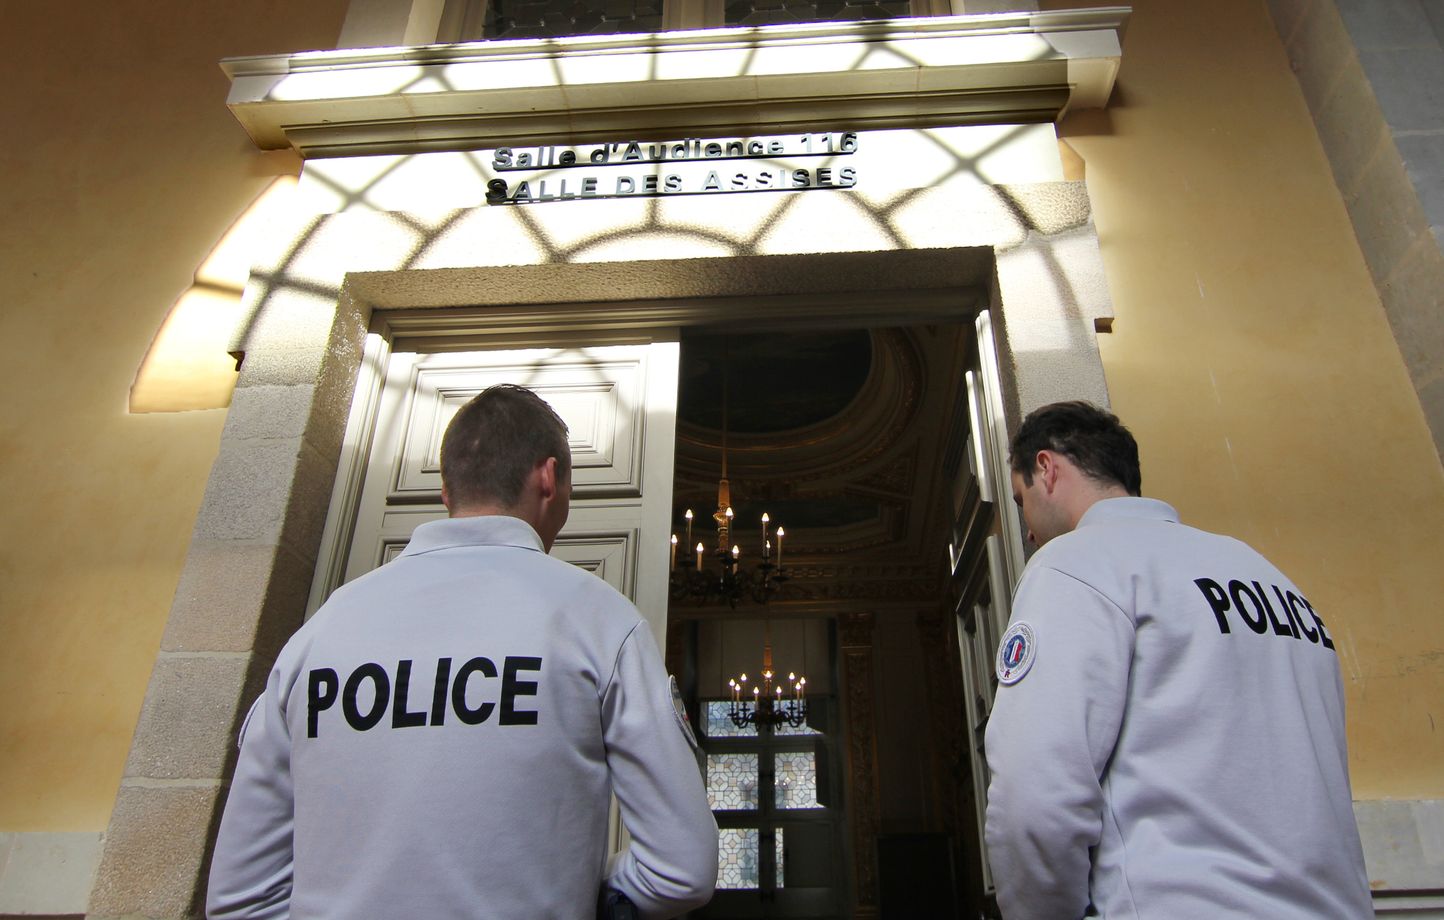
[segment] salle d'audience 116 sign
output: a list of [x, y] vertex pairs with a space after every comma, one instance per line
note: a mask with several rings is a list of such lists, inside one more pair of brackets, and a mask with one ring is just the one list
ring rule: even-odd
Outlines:
[[[847, 132], [756, 138], [704, 140], [695, 138], [672, 142], [616, 142], [588, 147], [497, 148], [493, 153], [492, 168], [496, 173], [524, 173], [517, 178], [499, 177], [487, 182], [487, 203], [495, 205], [515, 205], [570, 200], [843, 189], [855, 186], [858, 173], [853, 165], [837, 165], [837, 158], [850, 156], [858, 150], [858, 134]], [[816, 159], [819, 165], [798, 166], [794, 161]]]

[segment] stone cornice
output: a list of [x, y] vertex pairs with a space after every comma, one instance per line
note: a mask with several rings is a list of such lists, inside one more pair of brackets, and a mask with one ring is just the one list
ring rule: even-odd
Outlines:
[[1072, 108], [1102, 107], [1111, 92], [1121, 55], [1121, 34], [1130, 10], [1117, 8], [797, 25], [331, 51], [227, 59], [221, 65], [232, 83], [227, 105], [262, 149], [292, 148], [307, 157], [416, 152], [533, 144], [579, 144], [603, 139], [723, 136], [955, 124], [1053, 121]]

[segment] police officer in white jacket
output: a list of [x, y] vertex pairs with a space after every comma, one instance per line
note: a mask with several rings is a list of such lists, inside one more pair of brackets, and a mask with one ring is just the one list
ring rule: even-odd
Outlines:
[[1347, 773], [1342, 685], [1333, 639], [1304, 593], [1266, 559], [1239, 541], [1183, 526], [1172, 507], [1140, 495], [1137, 443], [1114, 416], [1084, 402], [1043, 406], [1026, 418], [1012, 444], [1013, 488], [1033, 542], [1040, 547], [1025, 569], [996, 660], [999, 689], [985, 735], [990, 782], [985, 835], [1004, 920], [1072, 920], [1081, 916], [1151, 920], [1364, 918], [1373, 916]]
[[[546, 555], [568, 514], [571, 472], [565, 425], [539, 397], [520, 387], [490, 387], [462, 409], [446, 432], [442, 448], [443, 498], [451, 518], [419, 526], [402, 556], [339, 590], [285, 646], [248, 720], [212, 863], [206, 912], [210, 918], [592, 920], [603, 885], [625, 894], [646, 918], [672, 917], [709, 900], [716, 880], [718, 837], [686, 728], [673, 706], [669, 682], [648, 628], [633, 606], [598, 577]], [[607, 814], [613, 791], [633, 842], [607, 867]]]

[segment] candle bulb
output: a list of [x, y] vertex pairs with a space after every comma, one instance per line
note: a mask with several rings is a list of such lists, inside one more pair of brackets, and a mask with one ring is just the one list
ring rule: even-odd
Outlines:
[[764, 562], [768, 561], [770, 554], [769, 531], [768, 525], [770, 521], [770, 517], [768, 513], [764, 511], [761, 517], [762, 531], [763, 555]]
[[673, 533], [670, 539], [671, 551], [670, 570], [676, 571], [677, 549], [679, 542], [677, 534]]
[[738, 560], [740, 556], [740, 549], [738, 545], [733, 545], [731, 552], [734, 561]]
[[702, 572], [704, 547], [702, 543], [698, 542], [695, 547], [696, 555], [696, 571]]
[[783, 539], [785, 532], [784, 527], [780, 526], [776, 529], [777, 545], [777, 565], [779, 569], [782, 567], [783, 551]]
[[692, 541], [692, 528], [694, 515], [692, 509], [688, 508], [685, 512], [684, 516], [686, 521], [687, 535], [687, 539], [689, 546]]

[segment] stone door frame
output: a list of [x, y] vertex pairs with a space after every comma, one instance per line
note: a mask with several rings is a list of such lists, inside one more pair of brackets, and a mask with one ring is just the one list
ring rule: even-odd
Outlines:
[[[1060, 397], [1108, 402], [1094, 331], [1111, 317], [1098, 244], [1081, 181], [958, 191], [956, 206], [973, 217], [954, 246], [942, 248], [479, 266], [412, 267], [414, 254], [387, 243], [386, 228], [410, 220], [404, 213], [322, 214], [301, 230], [282, 264], [256, 269], [246, 292], [252, 315], [238, 342], [245, 358], [155, 665], [106, 837], [88, 916], [176, 918], [201, 916], [208, 863], [235, 758], [235, 735], [282, 645], [303, 620], [368, 327], [377, 310], [394, 326], [446, 334], [450, 307], [467, 306], [466, 328], [509, 343], [570, 335], [625, 336], [632, 330], [776, 315], [780, 302], [796, 315], [844, 315], [854, 322], [893, 325], [991, 311], [999, 333], [1000, 360], [1010, 428], [1029, 409]], [[497, 227], [478, 212], [458, 212], [445, 227], [480, 252]], [[340, 254], [324, 272], [314, 267], [318, 250]]]

